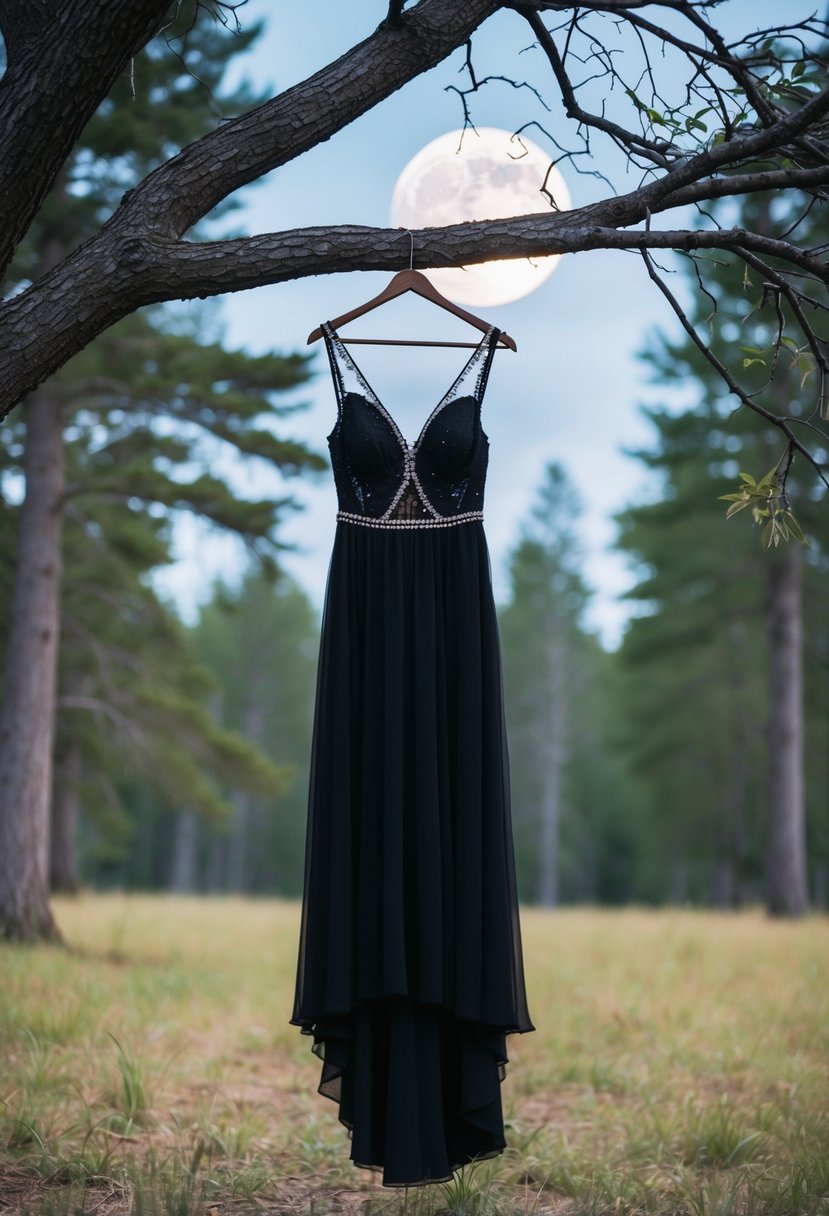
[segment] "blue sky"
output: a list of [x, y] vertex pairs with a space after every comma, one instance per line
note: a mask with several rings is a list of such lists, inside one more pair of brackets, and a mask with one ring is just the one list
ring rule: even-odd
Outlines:
[[[549, 460], [563, 464], [584, 507], [578, 530], [583, 542], [585, 578], [594, 591], [589, 620], [608, 646], [616, 645], [629, 610], [617, 597], [632, 580], [621, 557], [613, 552], [613, 513], [655, 491], [639, 464], [623, 451], [650, 443], [650, 432], [638, 409], [640, 402], [660, 399], [638, 357], [659, 326], [673, 332], [673, 319], [636, 254], [600, 251], [565, 256], [547, 283], [522, 301], [485, 310], [486, 317], [517, 339], [518, 353], [497, 354], [483, 411], [491, 445], [485, 516], [497, 599], [507, 598], [506, 560]], [[243, 205], [231, 222], [250, 234], [318, 224], [352, 223], [388, 226], [391, 194], [401, 169], [425, 143], [462, 124], [460, 99], [446, 87], [465, 83], [461, 51], [314, 150], [239, 194]], [[278, 7], [263, 0], [252, 0], [238, 11], [243, 25], [262, 17], [267, 23], [263, 38], [236, 68], [260, 86], [281, 90], [305, 78], [372, 32], [386, 11], [382, 0], [330, 0]], [[368, 299], [389, 280], [387, 274], [365, 273], [314, 277], [222, 297], [221, 315], [227, 344], [252, 351], [305, 349], [307, 335], [317, 324]], [[529, 28], [514, 13], [502, 12], [484, 25], [472, 42], [477, 76], [508, 74], [538, 86], [550, 109], [545, 112], [529, 91], [493, 81], [471, 98], [475, 123], [512, 130], [536, 120], [572, 147], [575, 143], [539, 54], [531, 52]], [[358, 347], [354, 355], [407, 436], [413, 436], [462, 365], [464, 351]], [[242, 493], [295, 493], [306, 509], [290, 517], [282, 535], [298, 547], [284, 561], [320, 608], [333, 536], [336, 499], [330, 473], [315, 482], [279, 484], [276, 476], [249, 459], [234, 474]], [[239, 542], [214, 536], [190, 520], [177, 529], [177, 565], [159, 573], [156, 584], [189, 618], [217, 573], [232, 578], [245, 562]], [[453, 318], [412, 296], [356, 322], [349, 333], [461, 337]], [[336, 409], [322, 344], [316, 346], [315, 378], [297, 395], [311, 407], [289, 419], [285, 429], [323, 452]], [[769, 0], [730, 0], [715, 12], [719, 23], [730, 34], [779, 21], [780, 5]], [[606, 185], [562, 165], [574, 206], [607, 196]], [[635, 185], [618, 154], [596, 142], [596, 164], [621, 191]], [[792, 21], [813, 11], [808, 5], [789, 0], [785, 17]], [[656, 67], [670, 88], [672, 65], [668, 58]], [[551, 146], [535, 127], [527, 132], [543, 149]], [[635, 54], [629, 44], [618, 44], [622, 54]], [[610, 115], [625, 99], [611, 98]], [[662, 226], [678, 226], [675, 216]]]

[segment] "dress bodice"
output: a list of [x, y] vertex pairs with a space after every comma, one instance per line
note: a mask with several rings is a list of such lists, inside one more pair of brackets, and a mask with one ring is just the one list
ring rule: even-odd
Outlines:
[[338, 501], [338, 520], [388, 527], [436, 527], [482, 518], [489, 443], [481, 424], [481, 406], [499, 330], [491, 326], [448, 391], [431, 412], [413, 445], [408, 444], [393, 417], [377, 397], [330, 323], [322, 324], [337, 397], [338, 415], [328, 441]]

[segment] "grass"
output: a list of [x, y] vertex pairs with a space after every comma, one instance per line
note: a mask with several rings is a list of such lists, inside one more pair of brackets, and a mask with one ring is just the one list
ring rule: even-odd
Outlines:
[[685, 910], [523, 909], [522, 920], [529, 1002], [536, 1033], [507, 1038], [510, 1061], [502, 1091], [509, 1149], [502, 1156], [465, 1167], [452, 1183], [400, 1191], [382, 1187], [379, 1174], [354, 1168], [335, 1104], [316, 1093], [321, 1065], [290, 1018], [299, 924], [297, 902], [87, 893], [54, 902], [57, 919], [71, 948], [0, 946], [0, 1212], [25, 1216], [236, 1216], [246, 1212], [431, 1216], [547, 1216], [829, 1216], [829, 917], [774, 921], [758, 910], [731, 913]]

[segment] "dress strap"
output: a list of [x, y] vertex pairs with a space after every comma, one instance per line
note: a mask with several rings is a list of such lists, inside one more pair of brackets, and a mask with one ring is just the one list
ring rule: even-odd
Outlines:
[[329, 322], [323, 322], [320, 327], [323, 332], [340, 409], [341, 411], [345, 395], [350, 392], [356, 392], [363, 396], [371, 403], [379, 405], [376, 395], [334, 329]]
[[338, 361], [333, 336], [333, 331], [327, 322], [322, 322], [321, 327], [323, 332], [325, 347], [328, 358], [338, 406], [338, 418], [341, 414], [345, 392], [342, 374]]
[[458, 396], [477, 371], [472, 393], [463, 393], [474, 397], [480, 405], [485, 388], [494, 351], [500, 331], [494, 327], [490, 327], [439, 404], [444, 405]]
[[492, 327], [489, 332], [485, 352], [476, 384], [475, 396], [480, 405], [485, 393], [493, 358], [501, 331], [497, 327]]

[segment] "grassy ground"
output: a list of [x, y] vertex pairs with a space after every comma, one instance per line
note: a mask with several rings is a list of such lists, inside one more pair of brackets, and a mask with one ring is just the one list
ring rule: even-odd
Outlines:
[[454, 1183], [403, 1190], [383, 1188], [378, 1174], [354, 1168], [335, 1104], [316, 1093], [321, 1065], [290, 1018], [298, 931], [298, 903], [238, 899], [87, 895], [55, 902], [57, 918], [72, 949], [0, 947], [0, 1212], [54, 1216], [97, 1212], [104, 1216], [219, 1216], [247, 1212], [397, 1214], [619, 1216], [641, 1212], [695, 1216], [793, 1216], [829, 1213], [829, 918], [813, 917], [798, 923], [771, 921], [760, 911], [727, 914], [678, 910], [522, 910], [529, 1004], [537, 1032], [507, 1039], [510, 1061], [502, 1090], [509, 1148], [501, 1157], [460, 1170]]

